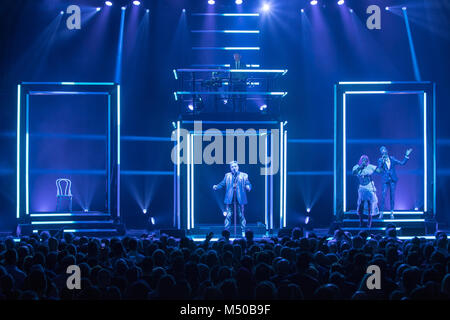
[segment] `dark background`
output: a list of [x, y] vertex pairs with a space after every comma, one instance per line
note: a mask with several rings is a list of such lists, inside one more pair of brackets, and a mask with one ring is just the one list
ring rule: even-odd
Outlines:
[[[262, 1], [246, 1], [238, 10], [233, 0], [217, 1], [215, 6], [208, 6], [207, 1], [157, 0], [143, 0], [140, 8], [130, 6], [131, 1], [115, 1], [111, 8], [104, 7], [103, 1], [91, 0], [56, 1], [52, 0], [3, 0], [0, 7], [0, 169], [0, 229], [10, 229], [15, 225], [16, 99], [17, 84], [21, 81], [115, 81], [121, 5], [127, 4], [124, 34], [121, 83], [122, 89], [122, 136], [170, 137], [172, 129], [171, 122], [176, 119], [178, 109], [172, 95], [178, 85], [173, 76], [172, 69], [197, 64], [223, 64], [232, 62], [232, 51], [192, 51], [191, 46], [261, 46], [261, 51], [243, 52], [243, 61], [260, 65], [264, 68], [289, 68], [281, 84], [289, 93], [282, 103], [282, 118], [288, 120], [289, 139], [300, 139], [289, 142], [288, 161], [288, 222], [296, 220], [289, 212], [305, 212], [306, 207], [311, 207], [311, 214], [320, 225], [327, 225], [332, 221], [333, 195], [333, 86], [337, 81], [384, 80], [415, 80], [409, 45], [401, 7], [406, 4], [421, 78], [437, 83], [437, 219], [442, 222], [449, 222], [450, 202], [447, 191], [450, 184], [450, 129], [447, 124], [449, 118], [450, 56], [450, 1], [415, 1], [347, 0], [344, 6], [338, 7], [335, 1], [320, 1], [324, 6], [311, 7], [307, 0], [271, 1], [271, 12], [256, 18], [193, 17], [192, 12], [257, 12], [262, 5]], [[173, 218], [173, 177], [169, 175], [130, 175], [122, 176], [122, 212], [128, 227], [140, 228], [145, 220], [141, 209], [146, 206], [162, 225], [170, 225]], [[172, 171], [170, 152], [174, 143], [168, 141], [135, 141], [129, 139], [122, 142], [122, 170]], [[58, 15], [72, 3], [82, 6], [82, 29], [69, 31], [65, 25], [66, 15]], [[416, 130], [406, 125], [410, 121], [404, 106], [402, 113], [384, 120], [383, 115], [377, 114], [378, 122], [390, 121], [388, 127], [404, 128], [401, 133], [414, 138]], [[193, 34], [189, 30], [207, 28], [260, 29], [260, 35], [239, 35]], [[368, 30], [365, 26], [367, 5], [376, 4], [381, 7], [382, 30]], [[96, 126], [87, 121], [81, 132], [93, 133]], [[395, 156], [400, 157], [407, 146], [392, 147]], [[416, 158], [406, 169], [416, 170], [422, 160]], [[370, 156], [373, 163], [378, 153], [378, 145], [373, 145]], [[355, 154], [347, 156], [353, 164], [359, 157], [361, 150], [354, 150]], [[31, 157], [41, 158], [44, 149], [35, 149]], [[93, 108], [89, 111], [92, 119], [102, 116]], [[217, 168], [220, 178], [228, 168]], [[385, 11], [384, 6], [396, 6], [392, 12]], [[355, 113], [354, 124], [362, 114]], [[103, 8], [100, 12], [94, 13], [96, 6]], [[144, 7], [150, 10], [146, 19]], [[364, 135], [365, 129], [354, 135]], [[386, 104], [398, 102], [379, 101]]]

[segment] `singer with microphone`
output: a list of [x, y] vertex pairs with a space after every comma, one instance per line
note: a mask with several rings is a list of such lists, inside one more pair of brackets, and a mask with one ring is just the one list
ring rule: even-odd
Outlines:
[[374, 183], [372, 179], [372, 175], [377, 171], [377, 167], [369, 163], [369, 157], [366, 155], [362, 155], [358, 163], [352, 168], [352, 173], [358, 177], [359, 183], [358, 192], [357, 211], [359, 216], [360, 222], [360, 227], [364, 226], [363, 225], [363, 221], [364, 205], [367, 201], [368, 217], [368, 223], [367, 225], [370, 229], [372, 221], [372, 215], [376, 215], [378, 210], [378, 205], [377, 207], [378, 200], [376, 194], [376, 189]]
[[383, 185], [382, 189], [382, 193], [379, 218], [381, 219], [383, 217], [383, 213], [385, 202], [386, 195], [388, 188], [390, 191], [390, 201], [391, 219], [393, 219], [394, 215], [393, 213], [395, 205], [395, 194], [396, 186], [398, 179], [395, 168], [398, 165], [405, 165], [409, 159], [412, 149], [407, 150], [404, 157], [402, 161], [399, 160], [392, 156], [389, 156], [387, 148], [383, 145], [380, 149], [381, 157], [378, 161], [378, 168], [382, 176]]
[[229, 229], [231, 222], [232, 212], [231, 208], [233, 204], [234, 211], [238, 210], [243, 237], [245, 233], [246, 222], [244, 214], [244, 207], [247, 203], [246, 191], [250, 191], [252, 187], [247, 174], [239, 171], [239, 167], [237, 161], [232, 161], [230, 164], [230, 168], [231, 172], [225, 174], [224, 179], [218, 184], [213, 186], [214, 191], [224, 187], [226, 188], [224, 201], [226, 212], [224, 212], [225, 218], [225, 229]]

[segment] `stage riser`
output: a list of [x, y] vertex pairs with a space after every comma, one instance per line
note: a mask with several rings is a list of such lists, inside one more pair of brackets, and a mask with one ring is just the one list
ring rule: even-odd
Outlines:
[[[423, 219], [425, 215], [421, 214], [394, 214], [394, 219]], [[355, 213], [346, 213], [345, 215], [345, 219], [359, 219], [359, 215]], [[390, 219], [390, 214], [384, 214], [383, 217], [383, 219]], [[364, 219], [367, 219], [367, 215], [363, 215]], [[378, 217], [378, 215], [374, 216], [377, 217]]]
[[[398, 222], [382, 221], [372, 220], [372, 222], [371, 226], [374, 227], [385, 227], [391, 224], [395, 225], [397, 227], [401, 227], [402, 229], [409, 228], [424, 228], [424, 226], [425, 222], [421, 221], [422, 222]], [[344, 220], [344, 225], [347, 227], [359, 227], [360, 220]], [[363, 220], [364, 224], [367, 224], [367, 220], [365, 219]]]

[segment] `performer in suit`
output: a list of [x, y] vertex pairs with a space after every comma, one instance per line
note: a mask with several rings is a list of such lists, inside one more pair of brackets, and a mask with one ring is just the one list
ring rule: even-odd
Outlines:
[[239, 214], [241, 225], [242, 233], [245, 234], [246, 222], [244, 214], [244, 207], [247, 203], [246, 191], [250, 191], [252, 187], [247, 174], [239, 171], [239, 167], [237, 161], [231, 161], [230, 166], [231, 172], [225, 174], [224, 179], [218, 184], [213, 186], [213, 189], [216, 190], [226, 187], [225, 197], [224, 202], [226, 208], [225, 229], [229, 229], [231, 223], [232, 211], [231, 209], [232, 205], [238, 206], [237, 207]]
[[372, 179], [372, 175], [377, 171], [377, 166], [369, 164], [369, 159], [367, 155], [362, 155], [358, 163], [352, 168], [352, 173], [357, 176], [359, 181], [358, 194], [357, 211], [359, 216], [360, 222], [360, 227], [362, 227], [363, 223], [364, 203], [367, 202], [368, 216], [368, 227], [371, 228], [372, 219], [372, 215], [376, 215], [378, 209], [377, 205], [378, 201], [376, 194], [376, 189], [374, 183]]
[[383, 185], [382, 188], [382, 193], [379, 218], [381, 219], [383, 217], [383, 213], [385, 202], [386, 195], [388, 188], [390, 191], [390, 199], [391, 219], [394, 218], [395, 196], [396, 185], [398, 180], [395, 167], [398, 165], [405, 165], [409, 159], [412, 149], [408, 149], [402, 161], [399, 160], [392, 156], [389, 156], [387, 148], [383, 146], [379, 149], [382, 156], [378, 161], [378, 168], [382, 176]]

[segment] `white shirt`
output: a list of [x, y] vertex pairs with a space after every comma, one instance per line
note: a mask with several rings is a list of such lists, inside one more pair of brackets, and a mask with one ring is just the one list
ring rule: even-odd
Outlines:
[[391, 162], [390, 157], [387, 157], [386, 164], [389, 171], [391, 164]]

